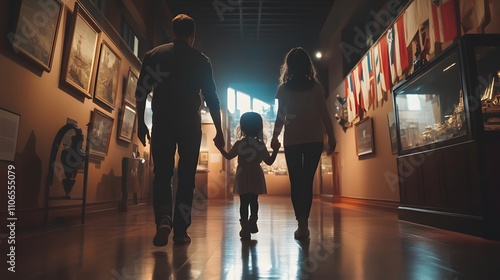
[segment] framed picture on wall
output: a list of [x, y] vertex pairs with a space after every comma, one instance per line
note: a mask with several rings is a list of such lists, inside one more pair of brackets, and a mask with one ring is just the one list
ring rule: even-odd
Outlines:
[[18, 52], [28, 57], [39, 66], [41, 66], [45, 71], [50, 72], [51, 68], [55, 45], [61, 17], [63, 9], [63, 5], [61, 1], [57, 0], [49, 0], [45, 1], [33, 0], [24, 0], [18, 1], [18, 10], [17, 19], [15, 23], [15, 27], [12, 32], [7, 35], [15, 52]]
[[202, 165], [207, 166], [208, 164], [208, 160], [209, 156], [208, 151], [200, 151], [199, 158], [199, 165]]
[[367, 117], [362, 120], [356, 123], [355, 126], [356, 143], [357, 153], [358, 156], [361, 156], [374, 153], [374, 148], [373, 125], [373, 118]]
[[67, 40], [65, 54], [63, 57], [63, 65], [61, 75], [61, 80], [65, 83], [69, 85], [88, 98], [92, 98], [92, 85], [96, 53], [100, 35], [100, 30], [97, 25], [83, 9], [79, 5], [77, 1], [75, 4], [73, 19], [70, 29], [68, 41]]
[[92, 113], [91, 122], [91, 133], [89, 137], [90, 147], [90, 154], [97, 156], [104, 157], [106, 156], [108, 151], [113, 125], [114, 120], [112, 117], [108, 116], [99, 110], [95, 108]]
[[115, 101], [119, 78], [120, 67], [121, 61], [117, 54], [115, 53], [107, 42], [103, 40], [101, 46], [98, 65], [96, 78], [95, 89], [94, 97], [106, 105], [113, 109]]
[[122, 111], [122, 116], [120, 120], [119, 131], [118, 135], [121, 140], [131, 143], [132, 139], [135, 122], [136, 116], [136, 112], [133, 108], [128, 105], [124, 105], [124, 107]]
[[0, 108], [0, 161], [9, 161], [11, 162], [15, 160], [16, 148], [20, 122], [20, 115]]
[[138, 75], [131, 69], [129, 69], [126, 86], [125, 91], [124, 102], [134, 108], [135, 108], [136, 104], [135, 93], [137, 85], [138, 77]]

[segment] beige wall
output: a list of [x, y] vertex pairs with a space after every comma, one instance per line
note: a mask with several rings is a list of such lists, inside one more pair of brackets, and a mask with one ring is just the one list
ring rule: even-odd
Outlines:
[[328, 100], [330, 113], [334, 122], [334, 129], [337, 142], [338, 164], [340, 196], [354, 198], [390, 201], [399, 201], [399, 187], [392, 181], [387, 181], [386, 177], [397, 173], [396, 158], [391, 151], [389, 133], [386, 114], [393, 111], [391, 96], [389, 96], [387, 101], [374, 110], [372, 108], [365, 114], [373, 119], [374, 133], [375, 153], [361, 158], [357, 156], [356, 150], [355, 133], [354, 128], [349, 128], [345, 133], [336, 122], [335, 115], [335, 103], [337, 95], [345, 96], [344, 91], [342, 64], [342, 52], [340, 48], [341, 40], [341, 33], [351, 15], [355, 13], [356, 7], [361, 1], [336, 1], [322, 31], [320, 40], [322, 49], [326, 50], [326, 57], [328, 65], [330, 94]]
[[[18, 215], [31, 215], [35, 214], [36, 218], [18, 219], [21, 226], [25, 223], [39, 223], [45, 203], [45, 189], [52, 143], [59, 129], [66, 124], [68, 118], [76, 120], [86, 139], [87, 130], [86, 125], [90, 120], [92, 111], [96, 108], [114, 119], [112, 135], [107, 156], [98, 161], [93, 160], [89, 163], [87, 201], [88, 204], [105, 204], [110, 201], [116, 207], [115, 202], [121, 198], [121, 159], [132, 155], [133, 143], [137, 144], [141, 153], [149, 151], [149, 146], [144, 148], [134, 135], [132, 144], [117, 139], [117, 131], [119, 119], [119, 111], [122, 106], [121, 101], [123, 82], [131, 65], [104, 32], [101, 38], [110, 43], [113, 50], [117, 52], [121, 58], [120, 77], [118, 82], [117, 95], [114, 110], [104, 108], [79, 94], [64, 87], [60, 83], [65, 25], [67, 15], [63, 12], [56, 43], [51, 72], [45, 72], [22, 56], [14, 52], [6, 40], [2, 40], [0, 47], [0, 82], [2, 89], [0, 96], [0, 107], [21, 115], [21, 120], [15, 160], [17, 178], [16, 207]], [[0, 5], [0, 27], [3, 35], [8, 33], [7, 22], [11, 17], [5, 0]], [[50, 191], [52, 196], [64, 194], [59, 177], [54, 174], [54, 184]], [[83, 183], [83, 173], [78, 173], [77, 182], [71, 194], [81, 196]], [[80, 205], [81, 201], [58, 202], [52, 201], [50, 206], [63, 205]], [[68, 8], [73, 9], [74, 2], [64, 1]], [[144, 188], [140, 196], [146, 198], [148, 188]], [[5, 170], [7, 162], [0, 162], [1, 170]], [[1, 200], [0, 207], [4, 212], [5, 201]], [[1, 176], [6, 176], [3, 171]]]
[[[393, 113], [392, 94], [388, 94], [387, 100], [381, 105], [375, 109], [369, 109], [366, 115], [373, 118], [375, 145], [375, 154], [361, 158], [356, 155], [356, 151], [354, 129], [350, 128], [344, 133], [338, 124], [334, 125], [335, 133], [338, 144], [336, 151], [339, 156], [339, 167], [340, 195], [346, 197], [394, 201], [399, 201], [399, 187], [397, 177], [396, 155], [392, 155], [387, 120], [387, 113]], [[321, 47], [325, 52], [328, 65], [330, 95], [329, 100], [332, 117], [335, 113], [335, 95], [345, 96], [344, 92], [342, 64], [342, 52], [340, 48], [341, 40], [341, 34], [348, 21], [367, 0], [341, 0], [336, 1], [329, 15], [321, 32]], [[500, 7], [499, 1], [488, 1], [490, 15], [485, 23], [484, 29], [478, 28], [468, 31], [468, 33], [500, 33], [498, 14]], [[468, 9], [475, 5], [480, 5], [484, 0], [461, 0], [457, 2], [459, 8]], [[388, 0], [387, 2], [398, 4], [399, 0]], [[372, 18], [371, 14], [366, 17]], [[359, 27], [363, 29], [364, 25]]]

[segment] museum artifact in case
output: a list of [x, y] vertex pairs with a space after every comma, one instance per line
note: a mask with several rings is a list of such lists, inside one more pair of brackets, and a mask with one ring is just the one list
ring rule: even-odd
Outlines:
[[465, 137], [469, 134], [464, 111], [464, 98], [459, 67], [460, 67], [458, 50], [455, 50], [429, 69], [395, 90], [395, 110], [398, 123], [398, 133], [400, 141], [400, 153], [407, 153], [413, 149], [432, 144], [436, 145], [454, 139]]
[[400, 219], [448, 229], [475, 235], [500, 239], [500, 181], [495, 174], [500, 156], [500, 35], [465, 35], [435, 58], [393, 88], [394, 114], [395, 118], [398, 149], [398, 178], [400, 190], [400, 200], [399, 215]]

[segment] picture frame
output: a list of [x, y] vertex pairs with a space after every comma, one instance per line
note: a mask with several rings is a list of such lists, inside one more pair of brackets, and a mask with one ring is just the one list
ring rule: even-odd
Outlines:
[[51, 71], [56, 41], [63, 10], [63, 3], [59, 0], [48, 0], [44, 1], [34, 0], [23, 0], [18, 3], [18, 11], [16, 21], [12, 31], [7, 35], [15, 52], [20, 53], [28, 58], [47, 72]]
[[13, 162], [15, 159], [20, 123], [21, 116], [13, 112], [0, 108], [0, 161], [4, 161]]
[[120, 120], [119, 130], [118, 137], [119, 139], [130, 143], [132, 140], [135, 125], [136, 115], [137, 115], [135, 109], [130, 106], [126, 104], [125, 103]]
[[208, 161], [209, 155], [208, 151], [200, 151], [199, 158], [199, 165], [206, 166], [208, 166]]
[[65, 48], [65, 53], [63, 57], [63, 65], [61, 73], [61, 79], [63, 83], [67, 84], [83, 95], [87, 98], [92, 98], [92, 92], [95, 63], [95, 59], [101, 31], [97, 24], [91, 18], [76, 1], [68, 39]]
[[136, 106], [136, 102], [135, 93], [137, 85], [138, 79], [138, 74], [131, 69], [133, 68], [130, 68], [128, 72], [127, 80], [124, 95], [124, 103], [129, 105], [131, 107], [135, 108]]
[[94, 98], [100, 101], [104, 104], [114, 110], [114, 108], [120, 76], [120, 68], [121, 60], [117, 53], [111, 48], [110, 44], [103, 40], [101, 44], [99, 57], [96, 76], [96, 80], [94, 90]]
[[395, 121], [393, 112], [391, 112], [387, 114], [388, 125], [389, 131], [389, 135], [391, 143], [391, 150], [392, 154], [394, 154], [398, 153], [397, 134]]
[[371, 154], [375, 152], [374, 149], [373, 125], [373, 119], [369, 117], [366, 117], [355, 124], [356, 145], [357, 155], [360, 156]]
[[95, 156], [104, 157], [107, 155], [112, 133], [114, 119], [95, 108], [92, 113], [91, 120], [91, 127], [89, 139], [90, 149], [90, 154]]

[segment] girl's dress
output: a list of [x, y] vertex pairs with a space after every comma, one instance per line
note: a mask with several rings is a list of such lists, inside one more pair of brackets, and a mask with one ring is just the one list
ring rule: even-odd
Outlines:
[[269, 157], [269, 153], [264, 143], [256, 138], [246, 137], [236, 142], [228, 153], [236, 153], [238, 156], [238, 164], [235, 177], [235, 182], [233, 192], [235, 194], [244, 194], [248, 193], [259, 194], [266, 194], [267, 190], [263, 171], [260, 165], [263, 159]]

